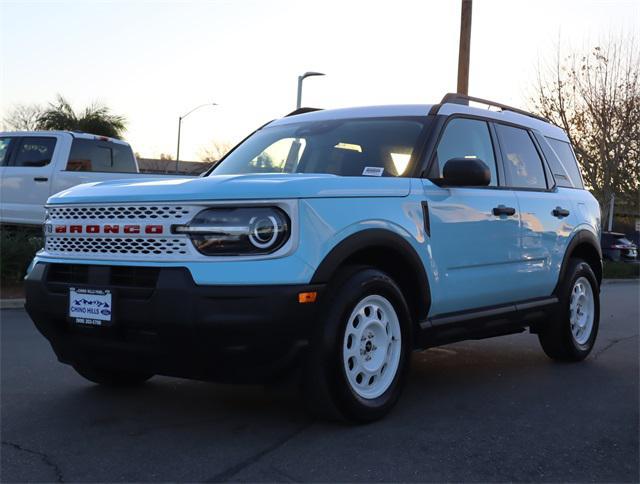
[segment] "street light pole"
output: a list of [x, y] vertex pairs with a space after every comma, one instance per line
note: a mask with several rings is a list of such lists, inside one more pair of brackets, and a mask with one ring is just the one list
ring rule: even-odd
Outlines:
[[297, 96], [296, 109], [301, 109], [302, 91], [302, 85], [305, 78], [313, 76], [324, 76], [324, 73], [309, 71], [311, 72], [306, 72], [302, 75], [298, 77], [297, 92]]
[[217, 106], [217, 103], [213, 102], [214, 103], [206, 103], [198, 106], [194, 108], [185, 114], [179, 117], [178, 130], [177, 143], [176, 162], [176, 166], [175, 170], [177, 174], [178, 169], [178, 165], [180, 156], [180, 147], [181, 127], [181, 123], [183, 119], [193, 112], [203, 107], [208, 106]]
[[181, 127], [181, 123], [183, 118], [181, 115], [179, 118], [178, 129], [177, 144], [176, 165], [176, 174], [178, 170], [178, 164], [180, 152], [180, 145]]

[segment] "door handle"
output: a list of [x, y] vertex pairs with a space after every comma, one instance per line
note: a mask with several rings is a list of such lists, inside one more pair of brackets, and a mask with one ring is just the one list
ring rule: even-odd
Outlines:
[[506, 205], [500, 205], [498, 206], [493, 208], [492, 211], [493, 215], [498, 216], [504, 215], [511, 216], [515, 215], [516, 211], [515, 208], [504, 206]]
[[34, 177], [34, 181], [39, 182], [47, 182], [48, 180], [48, 178], [46, 177]]
[[564, 209], [558, 206], [552, 212], [552, 214], [556, 217], [561, 218], [566, 217], [570, 214], [570, 210]]

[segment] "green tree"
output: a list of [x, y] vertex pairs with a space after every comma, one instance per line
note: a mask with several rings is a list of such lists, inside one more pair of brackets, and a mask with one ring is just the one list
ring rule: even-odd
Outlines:
[[59, 94], [55, 102], [50, 104], [39, 116], [36, 125], [37, 129], [44, 130], [63, 130], [78, 131], [121, 139], [126, 129], [126, 120], [123, 116], [112, 114], [108, 107], [99, 103], [94, 103], [85, 109], [80, 113], [76, 113], [66, 99]]

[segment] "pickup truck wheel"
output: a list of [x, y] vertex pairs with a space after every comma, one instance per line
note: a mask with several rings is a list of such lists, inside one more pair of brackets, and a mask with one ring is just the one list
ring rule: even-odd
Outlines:
[[133, 372], [118, 370], [98, 368], [87, 364], [74, 364], [73, 367], [81, 376], [90, 381], [105, 386], [118, 387], [135, 386], [143, 383], [153, 377], [153, 374]]
[[406, 302], [397, 284], [386, 274], [373, 268], [359, 267], [342, 271], [330, 284], [323, 298], [324, 305], [310, 348], [308, 366], [304, 384], [308, 404], [312, 412], [325, 418], [340, 418], [357, 422], [367, 422], [381, 418], [394, 406], [401, 392], [409, 364], [412, 345], [410, 315]]
[[558, 313], [550, 325], [542, 329], [539, 334], [539, 340], [545, 352], [550, 358], [562, 361], [579, 361], [584, 359], [592, 349], [595, 343], [599, 325], [600, 308], [599, 301], [599, 287], [594, 273], [590, 266], [581, 259], [574, 258], [570, 260], [564, 280], [558, 292], [560, 303]]

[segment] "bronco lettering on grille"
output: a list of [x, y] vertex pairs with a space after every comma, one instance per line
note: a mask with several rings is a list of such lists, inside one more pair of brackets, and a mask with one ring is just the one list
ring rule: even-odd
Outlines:
[[97, 224], [85, 225], [74, 224], [72, 225], [55, 225], [54, 232], [59, 234], [62, 233], [78, 233], [101, 234], [117, 234], [121, 232], [127, 234], [138, 234], [142, 233], [149, 234], [162, 234], [165, 228], [161, 225], [147, 225], [131, 224], [125, 225], [111, 224], [102, 226]]

